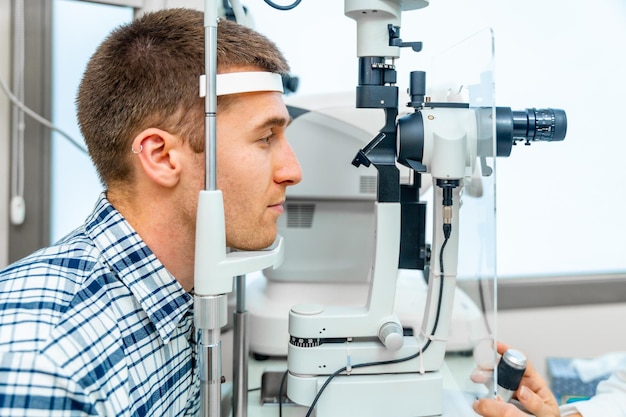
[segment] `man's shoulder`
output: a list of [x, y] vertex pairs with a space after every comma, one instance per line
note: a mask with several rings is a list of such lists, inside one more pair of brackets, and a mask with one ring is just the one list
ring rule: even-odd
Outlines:
[[[24, 345], [35, 346], [44, 341], [53, 329], [59, 324], [70, 309], [75, 309], [75, 304], [83, 302], [81, 295], [93, 280], [108, 273], [98, 256], [97, 250], [83, 235], [40, 250], [10, 265], [0, 272], [0, 325], [3, 329], [4, 336], [0, 336], [0, 344], [22, 341]], [[2, 340], [10, 335], [12, 340]]]
[[8, 292], [15, 295], [15, 289], [20, 289], [21, 285], [32, 290], [40, 290], [44, 291], [54, 289], [54, 282], [61, 280], [65, 285], [65, 292], [69, 289], [67, 285], [76, 284], [80, 285], [82, 277], [90, 275], [99, 262], [99, 254], [92, 241], [83, 234], [77, 233], [71, 238], [67, 238], [60, 242], [51, 246], [40, 249], [0, 270], [0, 295]]

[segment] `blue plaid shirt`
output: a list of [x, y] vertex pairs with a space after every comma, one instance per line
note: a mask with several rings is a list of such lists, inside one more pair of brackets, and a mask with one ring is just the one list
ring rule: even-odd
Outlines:
[[181, 287], [117, 210], [111, 205], [103, 194], [85, 224], [53, 246], [43, 249], [0, 271], [0, 416], [42, 415], [47, 416], [178, 416], [197, 415], [199, 408], [199, 381], [194, 363], [192, 296]]

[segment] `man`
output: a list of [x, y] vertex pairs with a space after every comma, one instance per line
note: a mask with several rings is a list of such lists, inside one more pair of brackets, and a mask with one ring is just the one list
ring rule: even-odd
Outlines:
[[[199, 405], [199, 386], [192, 339], [195, 229], [198, 196], [205, 183], [204, 124], [204, 100], [199, 95], [199, 78], [204, 72], [204, 25], [202, 12], [183, 9], [171, 9], [150, 13], [112, 32], [90, 59], [77, 95], [78, 120], [91, 157], [106, 190], [83, 225], [59, 242], [7, 267], [0, 275], [0, 415], [45, 415], [160, 416], [197, 415]], [[218, 74], [235, 73], [258, 83], [246, 88], [230, 80], [218, 81], [217, 134], [217, 185], [224, 195], [227, 246], [245, 250], [266, 248], [276, 239], [276, 221], [282, 211], [286, 187], [300, 182], [301, 172], [296, 158], [284, 135], [289, 119], [277, 81], [290, 68], [274, 44], [260, 34], [232, 22], [218, 22]]]
[[[616, 370], [609, 379], [603, 381], [598, 385], [596, 395], [588, 400], [559, 406], [554, 395], [545, 380], [536, 371], [529, 362], [516, 394], [516, 398], [526, 412], [522, 411], [516, 405], [489, 398], [478, 399], [473, 406], [475, 412], [484, 417], [526, 417], [530, 414], [536, 417], [597, 417], [620, 416], [626, 415], [626, 371], [622, 369]], [[502, 343], [498, 343], [497, 350], [499, 354], [502, 354], [510, 347]], [[485, 377], [478, 371], [474, 382], [478, 382]]]

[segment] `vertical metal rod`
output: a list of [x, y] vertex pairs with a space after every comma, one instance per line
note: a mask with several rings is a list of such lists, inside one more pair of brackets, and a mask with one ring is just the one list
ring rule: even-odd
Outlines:
[[225, 294], [214, 296], [203, 296], [196, 294], [194, 298], [194, 323], [196, 327], [198, 336], [197, 347], [200, 387], [200, 417], [221, 417], [221, 395], [222, 373], [222, 345], [221, 336], [222, 328], [227, 322], [227, 298]]
[[221, 344], [221, 329], [217, 329], [207, 329], [199, 330], [198, 352], [200, 379], [201, 383], [200, 390], [200, 410], [202, 416], [221, 417], [221, 363], [222, 359]]
[[249, 348], [247, 335], [248, 333], [248, 314], [245, 303], [245, 275], [235, 276], [236, 305], [234, 315], [234, 332], [233, 377], [233, 417], [247, 417], [248, 405], [248, 360]]
[[210, 190], [217, 190], [216, 179], [216, 110], [217, 105], [216, 88], [217, 54], [217, 36], [218, 6], [216, 0], [207, 0], [205, 3], [205, 70], [207, 90], [205, 97], [205, 133], [206, 137], [205, 158], [205, 189]]
[[[214, 314], [219, 310], [219, 303], [214, 300], [207, 301], [202, 296], [195, 299], [194, 308], [196, 316], [194, 319], [198, 333], [197, 348], [201, 386], [200, 391], [200, 411], [202, 417], [221, 417], [221, 376], [222, 372], [221, 331], [218, 314]], [[210, 191], [217, 190], [216, 173], [216, 111], [217, 106], [216, 87], [218, 0], [205, 0], [204, 15], [205, 43], [205, 75], [206, 79], [205, 104], [205, 189]]]

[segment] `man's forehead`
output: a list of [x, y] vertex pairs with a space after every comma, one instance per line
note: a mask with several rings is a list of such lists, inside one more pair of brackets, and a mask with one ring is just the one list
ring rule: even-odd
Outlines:
[[285, 104], [281, 93], [277, 92], [273, 92], [261, 91], [262, 92], [241, 93], [231, 95], [221, 98], [228, 101], [222, 103], [220, 109], [217, 113], [218, 117], [236, 118], [237, 123], [242, 123], [241, 127], [245, 126], [250, 129], [261, 130], [276, 127], [287, 127], [291, 122], [291, 117]]

